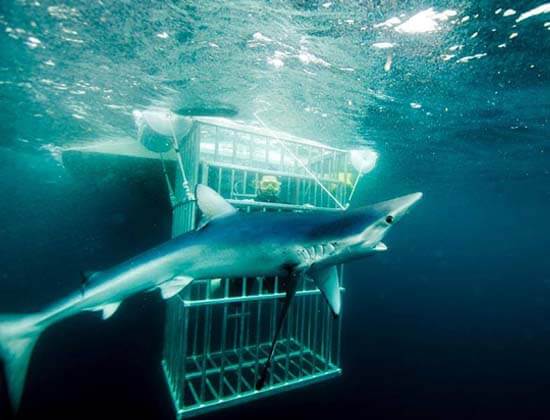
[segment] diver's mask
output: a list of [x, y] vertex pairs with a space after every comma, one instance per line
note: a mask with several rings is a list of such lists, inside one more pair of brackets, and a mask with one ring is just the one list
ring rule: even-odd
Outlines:
[[259, 188], [260, 194], [264, 196], [277, 197], [280, 192], [280, 187], [281, 185], [277, 177], [273, 176], [266, 176], [268, 175], [262, 177], [259, 184]]

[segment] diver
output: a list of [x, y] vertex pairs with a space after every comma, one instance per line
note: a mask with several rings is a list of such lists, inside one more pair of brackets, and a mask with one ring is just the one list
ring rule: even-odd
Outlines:
[[280, 197], [281, 189], [281, 183], [276, 175], [263, 175], [258, 183], [258, 191], [254, 201], [273, 203], [281, 203]]

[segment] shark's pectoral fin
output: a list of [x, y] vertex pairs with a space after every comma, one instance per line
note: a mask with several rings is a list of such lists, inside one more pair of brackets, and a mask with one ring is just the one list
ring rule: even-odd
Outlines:
[[179, 276], [165, 283], [163, 283], [160, 287], [162, 299], [169, 299], [177, 294], [186, 287], [192, 282], [193, 278], [185, 276]]
[[374, 251], [379, 252], [383, 252], [387, 251], [388, 247], [382, 242], [380, 242], [374, 247]]
[[115, 303], [111, 303], [100, 306], [94, 308], [93, 311], [101, 311], [102, 313], [102, 319], [105, 320], [111, 317], [116, 311], [119, 307], [121, 303], [122, 302], [113, 302]]
[[339, 282], [339, 278], [336, 266], [332, 266], [316, 270], [311, 270], [307, 273], [313, 280], [327, 302], [334, 316], [338, 316], [340, 314], [341, 306], [341, 296]]

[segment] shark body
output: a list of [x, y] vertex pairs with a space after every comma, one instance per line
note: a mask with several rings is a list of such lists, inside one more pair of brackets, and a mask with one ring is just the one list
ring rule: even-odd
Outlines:
[[300, 280], [309, 279], [315, 282], [325, 298], [335, 316], [339, 315], [341, 305], [338, 275], [335, 266], [354, 259], [361, 258], [386, 249], [381, 241], [388, 230], [423, 194], [415, 193], [360, 209], [315, 214], [309, 213], [240, 213], [214, 191], [199, 184], [196, 191], [197, 204], [208, 221], [196, 230], [186, 233], [110, 269], [87, 276], [81, 289], [56, 302], [37, 313], [27, 314], [0, 315], [0, 356], [3, 360], [9, 393], [14, 409], [19, 406], [31, 353], [40, 333], [56, 322], [84, 311], [101, 311], [104, 320], [112, 316], [124, 299], [137, 293], [159, 289], [164, 298], [172, 297], [196, 279], [265, 276], [279, 276], [288, 278], [285, 302], [281, 311], [270, 354], [256, 387], [260, 389], [264, 384], [279, 332]]

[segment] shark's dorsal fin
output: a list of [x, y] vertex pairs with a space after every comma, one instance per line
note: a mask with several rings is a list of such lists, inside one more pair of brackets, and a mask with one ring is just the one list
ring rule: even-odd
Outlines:
[[100, 272], [98, 271], [82, 271], [80, 272], [81, 280], [81, 284], [87, 285], [92, 278]]
[[208, 186], [201, 184], [196, 185], [195, 195], [198, 206], [206, 219], [209, 220], [218, 217], [220, 217], [235, 213], [237, 210], [219, 194]]

